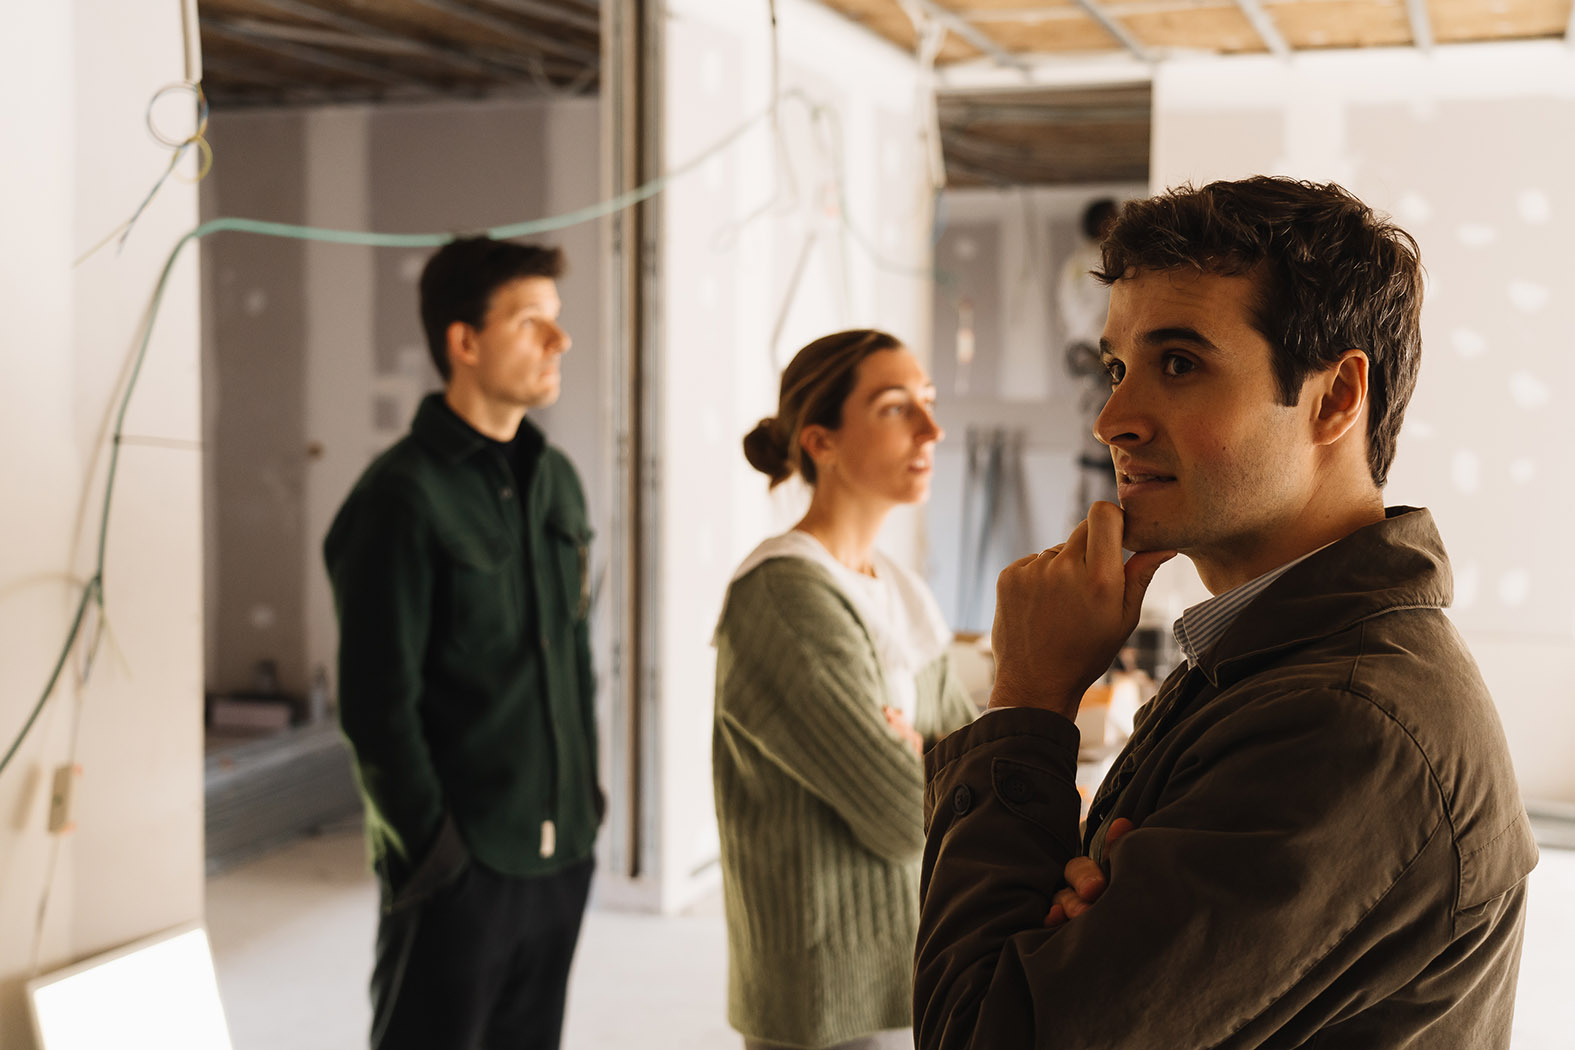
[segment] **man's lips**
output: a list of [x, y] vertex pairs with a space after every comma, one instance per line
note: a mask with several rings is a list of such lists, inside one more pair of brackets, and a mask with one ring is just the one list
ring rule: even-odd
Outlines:
[[1115, 469], [1118, 483], [1132, 485], [1156, 482], [1168, 482], [1176, 480], [1175, 476], [1151, 467], [1126, 466]]

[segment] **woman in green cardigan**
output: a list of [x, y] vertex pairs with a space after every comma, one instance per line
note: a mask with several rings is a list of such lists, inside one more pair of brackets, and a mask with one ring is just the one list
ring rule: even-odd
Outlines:
[[873, 547], [888, 512], [927, 498], [935, 446], [944, 434], [933, 416], [934, 387], [914, 356], [892, 336], [869, 329], [828, 335], [801, 349], [782, 376], [779, 409], [744, 439], [745, 458], [776, 485], [798, 472], [813, 489], [809, 510], [791, 531], [763, 542], [739, 567], [730, 585], [716, 634], [717, 672], [713, 765], [729, 943], [729, 1019], [749, 1048], [911, 1048], [911, 986], [923, 828], [923, 749], [977, 713], [948, 666], [949, 632], [923, 580]]

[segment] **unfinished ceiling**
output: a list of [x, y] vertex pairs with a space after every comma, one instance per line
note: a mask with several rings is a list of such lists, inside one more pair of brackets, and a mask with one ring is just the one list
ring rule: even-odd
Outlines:
[[[1572, 0], [821, 0], [825, 5], [916, 55], [920, 50], [920, 25], [945, 33], [935, 61], [940, 69], [968, 62], [1018, 71], [1114, 55], [1151, 64], [1179, 54], [1271, 54], [1284, 57], [1300, 51], [1373, 47], [1431, 48], [1443, 44], [1570, 37]], [[937, 105], [949, 186], [1065, 184], [1147, 179], [1151, 104], [1147, 77], [1139, 83], [1094, 88], [942, 91]]]
[[982, 58], [1010, 65], [1029, 59], [1084, 56], [1116, 50], [1149, 62], [1177, 53], [1271, 53], [1284, 55], [1303, 50], [1397, 46], [1429, 49], [1438, 44], [1570, 37], [1572, 0], [820, 0], [826, 5], [910, 51], [916, 48], [917, 38], [910, 11], [943, 24], [949, 33], [937, 61], [942, 65]]
[[1140, 182], [1148, 180], [1152, 92], [1148, 83], [1089, 88], [940, 95], [938, 109], [948, 184], [953, 187], [988, 185], [1064, 185], [1103, 182]]
[[198, 0], [202, 45], [204, 90], [214, 107], [306, 104], [531, 94], [581, 94], [596, 90], [600, 59], [599, 3], [595, 0]]
[[[597, 89], [600, 61], [600, 0], [199, 0], [205, 91], [215, 107], [590, 93]], [[915, 17], [945, 31], [936, 61], [941, 68], [971, 62], [1011, 69], [1115, 54], [1151, 63], [1179, 54], [1276, 54], [1332, 48], [1405, 47], [1427, 50], [1440, 44], [1571, 37], [1572, 0], [819, 0], [827, 6], [905, 49], [918, 51]], [[938, 107], [949, 181], [954, 185], [1068, 184], [1144, 179], [1148, 169], [1150, 102], [1146, 77], [1131, 85], [941, 94]]]

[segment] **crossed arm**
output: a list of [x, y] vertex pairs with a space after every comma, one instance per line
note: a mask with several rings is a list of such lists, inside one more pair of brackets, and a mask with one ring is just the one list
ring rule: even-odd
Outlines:
[[[1375, 704], [1336, 688], [1266, 694], [1166, 745], [1165, 772], [1116, 811], [1138, 821], [1105, 828], [1107, 871], [1081, 856], [1075, 776], [1077, 696], [1114, 653], [1156, 562], [1120, 564], [1118, 509], [1114, 523], [1097, 510], [1064, 547], [1021, 561], [1003, 573], [994, 639], [1001, 668], [991, 706], [1007, 707], [944, 741], [930, 755], [915, 992], [916, 1043], [924, 1050], [1141, 1046], [1248, 1048], [1288, 1044], [1389, 994], [1411, 977], [1382, 947], [1400, 923], [1422, 924], [1451, 861], [1449, 836], [1427, 769]], [[1381, 797], [1401, 816], [1374, 820], [1373, 799]], [[1319, 776], [1286, 776], [1296, 769], [1318, 770]]]

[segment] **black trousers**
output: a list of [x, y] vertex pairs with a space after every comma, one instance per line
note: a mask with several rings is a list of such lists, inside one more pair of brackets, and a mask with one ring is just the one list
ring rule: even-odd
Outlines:
[[380, 920], [371, 988], [373, 1011], [371, 1050], [556, 1050], [560, 1044], [569, 972], [587, 900], [594, 862], [587, 860], [563, 871], [542, 877], [521, 878], [500, 875], [473, 861], [456, 880], [421, 900], [385, 908]]

